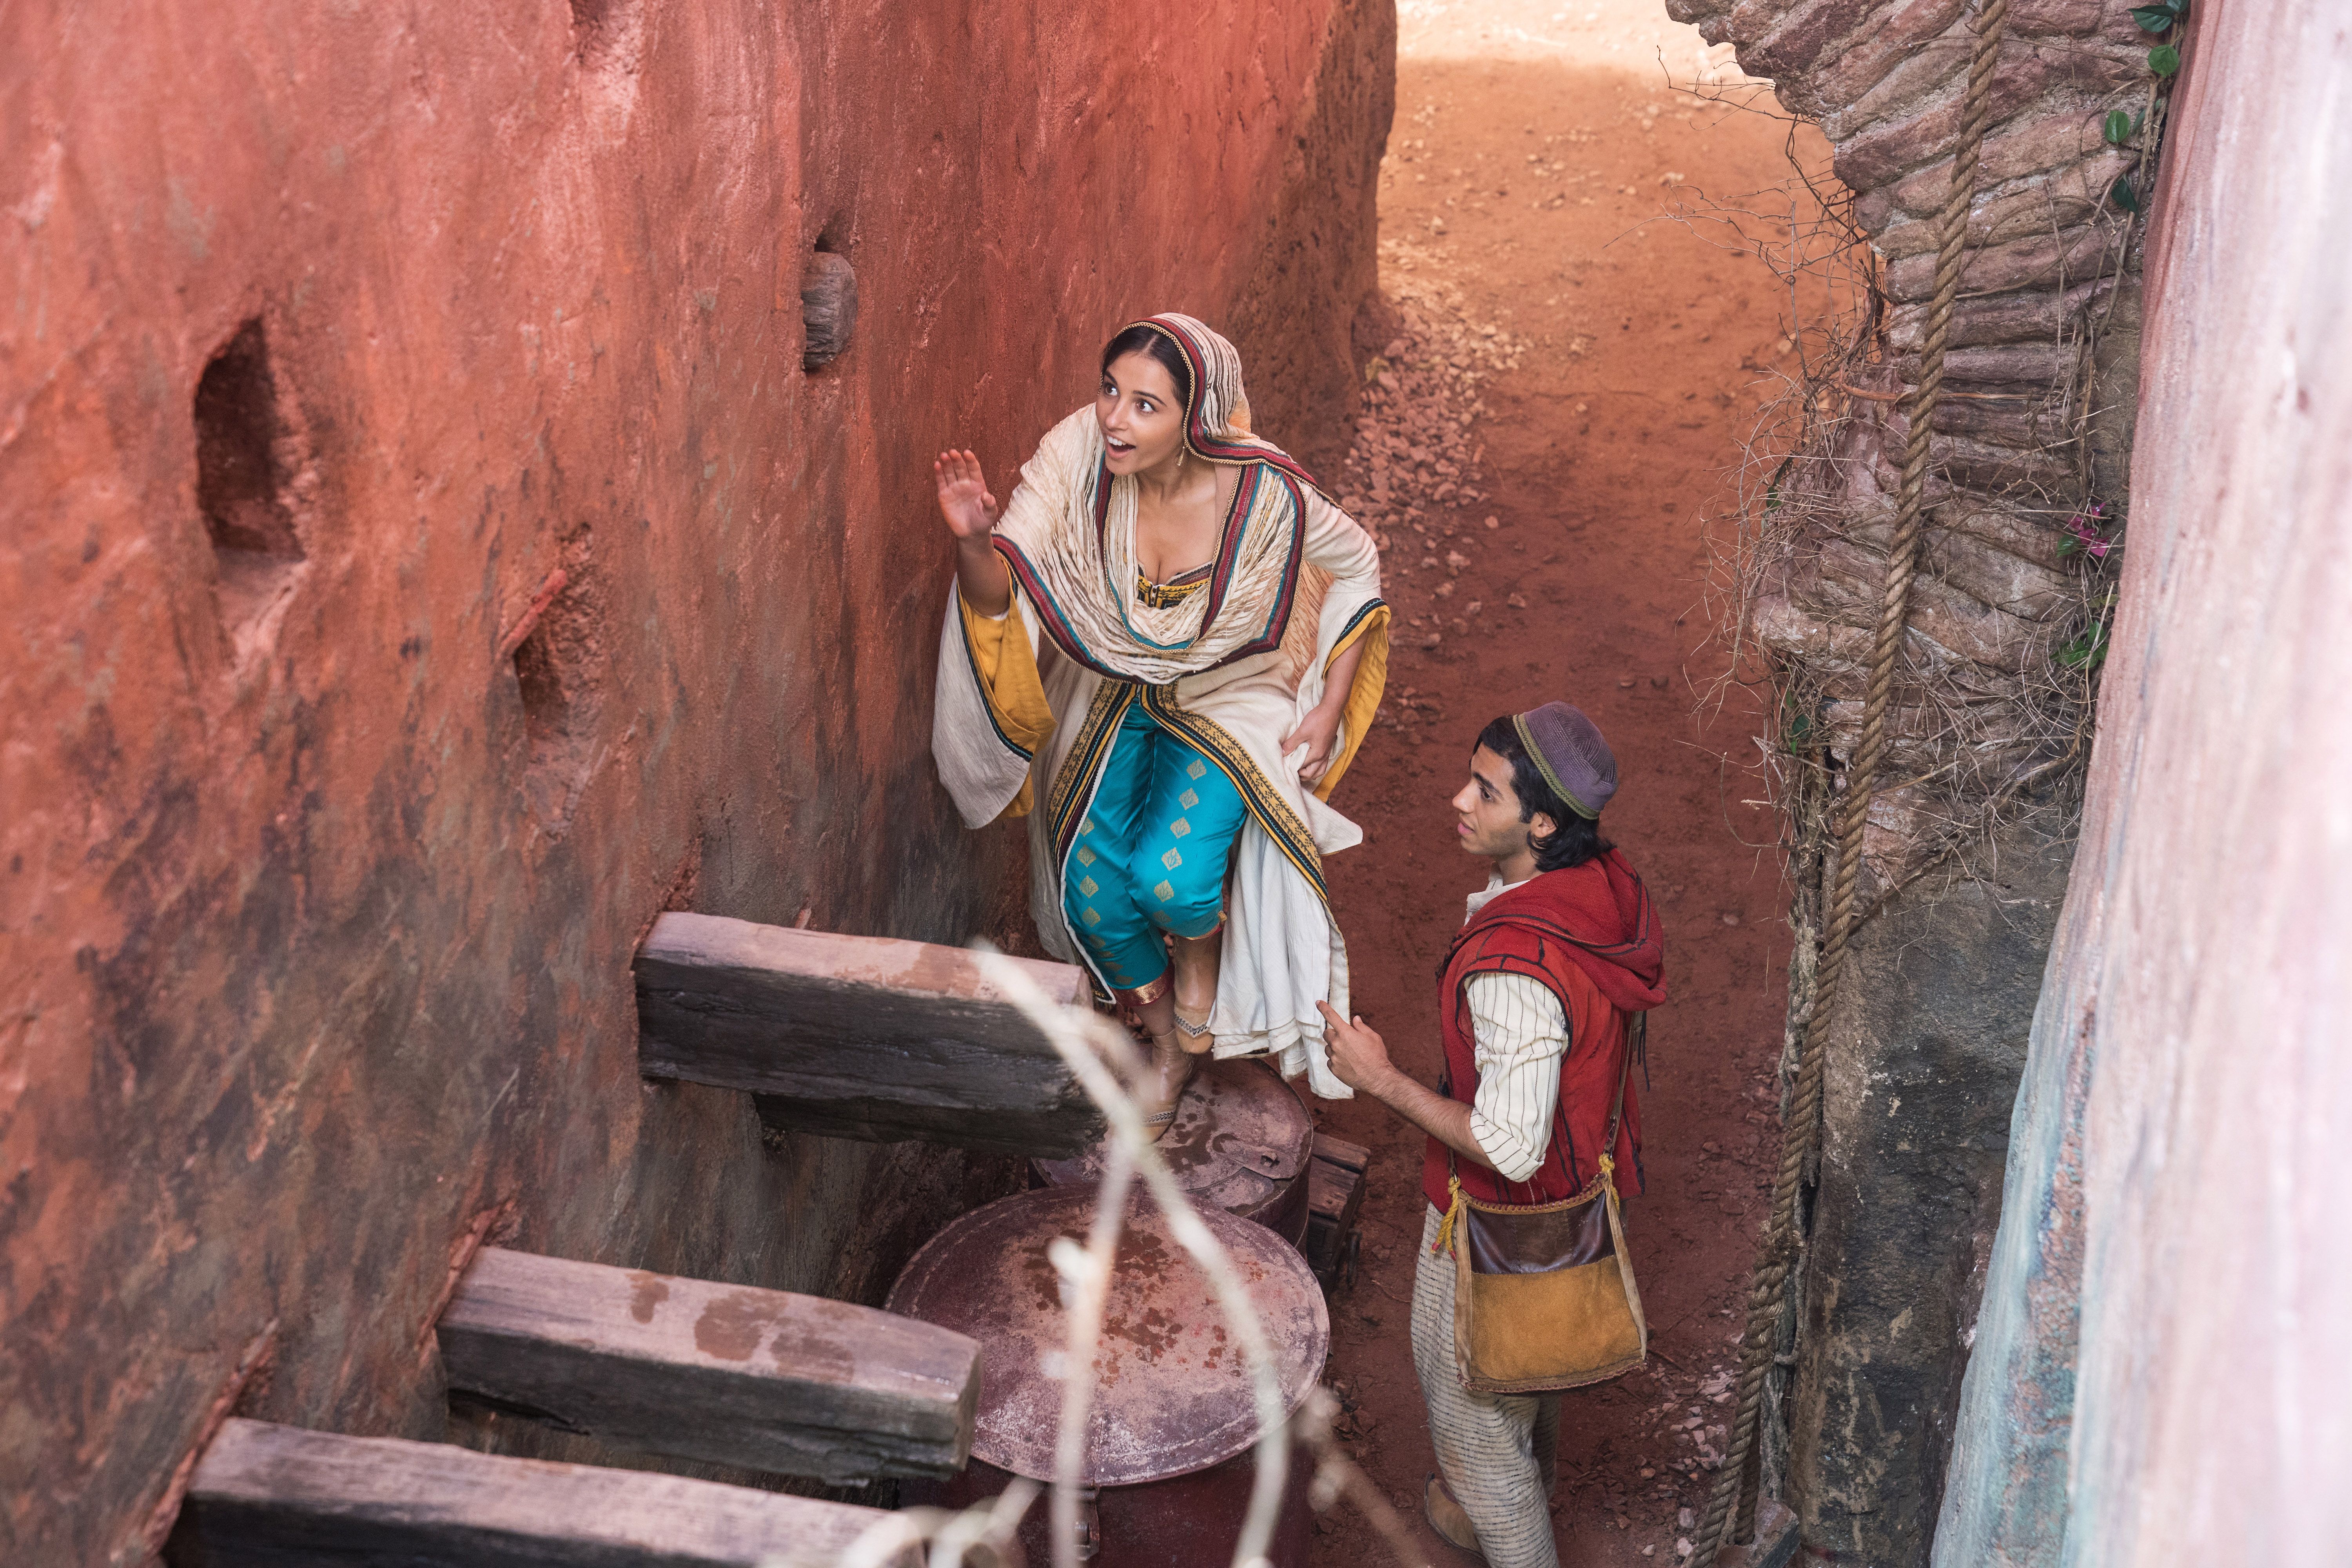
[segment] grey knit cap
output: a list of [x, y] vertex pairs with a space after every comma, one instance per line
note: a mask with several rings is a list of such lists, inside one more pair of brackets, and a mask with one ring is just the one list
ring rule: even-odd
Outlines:
[[1513, 718], [1514, 728], [1541, 775], [1566, 805], [1586, 819], [1596, 820], [1618, 786], [1615, 757], [1596, 725], [1576, 707], [1555, 700]]

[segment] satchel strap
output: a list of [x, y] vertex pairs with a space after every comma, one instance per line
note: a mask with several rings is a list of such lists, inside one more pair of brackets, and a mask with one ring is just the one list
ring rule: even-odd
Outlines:
[[1599, 1168], [1613, 1187], [1614, 1151], [1617, 1144], [1632, 1065], [1637, 1051], [1645, 1048], [1646, 1032], [1646, 1013], [1628, 1014], [1624, 1033], [1625, 1054], [1610, 1120], [1599, 1157]]

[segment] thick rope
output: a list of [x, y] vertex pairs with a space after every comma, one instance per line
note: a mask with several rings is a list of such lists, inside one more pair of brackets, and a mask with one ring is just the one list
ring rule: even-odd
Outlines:
[[1931, 422], [1941, 391], [1948, 338], [1995, 69], [2010, 0], [1989, 0], [1978, 22], [1947, 201], [1937, 216], [1938, 261], [1923, 346], [1919, 384], [1909, 400], [1905, 459], [1860, 739], [1850, 767], [1846, 797], [1836, 817], [1835, 869], [1814, 997], [1806, 1023], [1768, 1226], [1757, 1254], [1742, 1347], [1739, 1401], [1725, 1457], [1696, 1540], [1693, 1563], [1713, 1568], [1738, 1515], [1738, 1535], [1752, 1535], [1755, 1492], [1747, 1483], [1782, 1301], [1800, 1249], [1795, 1211], [1801, 1182], [1819, 1146], [1825, 1039], [1852, 933], [1862, 842], [1884, 749], [1885, 709], [1907, 620], [1909, 595], [1920, 541]]

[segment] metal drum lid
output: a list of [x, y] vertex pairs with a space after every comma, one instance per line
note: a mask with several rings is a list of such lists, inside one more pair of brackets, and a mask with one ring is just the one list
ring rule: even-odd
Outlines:
[[[1134, 1485], [1202, 1469], [1239, 1454], [1255, 1442], [1259, 1428], [1248, 1373], [1207, 1277], [1170, 1234], [1164, 1215], [1138, 1189], [1123, 1229], [1097, 1355], [1084, 1482], [1091, 1486]], [[973, 1457], [1007, 1471], [1046, 1480], [1052, 1478], [1063, 1383], [1045, 1371], [1066, 1354], [1067, 1322], [1060, 1279], [1046, 1253], [1056, 1236], [1085, 1240], [1098, 1189], [1089, 1184], [1030, 1190], [982, 1207], [955, 1220], [916, 1254], [889, 1292], [887, 1310], [967, 1333], [983, 1347]], [[1238, 1269], [1270, 1343], [1285, 1413], [1294, 1412], [1321, 1374], [1330, 1342], [1325, 1299], [1311, 1270], [1297, 1251], [1263, 1226], [1205, 1207], [1200, 1215]]]
[[[1233, 1213], [1247, 1212], [1262, 1205], [1279, 1185], [1301, 1174], [1311, 1158], [1314, 1130], [1310, 1116], [1296, 1092], [1269, 1064], [1254, 1058], [1204, 1061], [1179, 1103], [1177, 1117], [1157, 1145], [1172, 1175], [1200, 1205]], [[1032, 1163], [1045, 1182], [1058, 1186], [1099, 1180], [1104, 1167], [1104, 1145], [1098, 1144], [1079, 1156], [1062, 1160], [1035, 1160]]]

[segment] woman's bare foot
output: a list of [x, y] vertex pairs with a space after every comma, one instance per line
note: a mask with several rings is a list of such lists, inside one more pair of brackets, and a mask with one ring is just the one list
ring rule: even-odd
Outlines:
[[1213, 1052], [1216, 1041], [1209, 1026], [1218, 990], [1223, 929], [1198, 938], [1170, 937], [1175, 1018], [1186, 1051], [1201, 1056]]
[[1197, 1059], [1181, 1042], [1181, 1033], [1172, 1030], [1152, 1036], [1150, 1068], [1140, 1089], [1145, 1127], [1153, 1142], [1159, 1141], [1173, 1122], [1182, 1095], [1197, 1067]]

